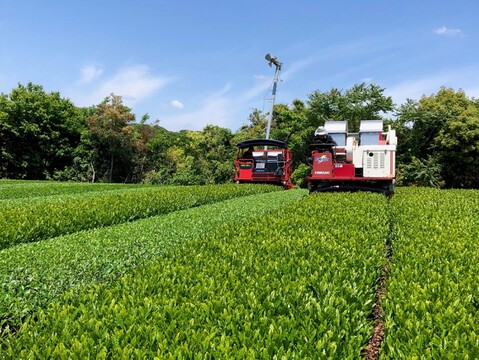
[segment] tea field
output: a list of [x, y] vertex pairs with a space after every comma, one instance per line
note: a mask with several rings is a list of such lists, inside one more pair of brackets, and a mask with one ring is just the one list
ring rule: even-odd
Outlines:
[[[390, 200], [377, 193], [338, 193], [312, 194], [300, 189], [285, 191], [275, 186], [235, 185], [173, 187], [10, 181], [1, 180], [0, 185], [0, 358], [11, 359], [106, 359], [221, 358], [348, 359], [369, 358], [394, 359], [479, 358], [479, 191], [399, 188]], [[376, 344], [370, 340], [380, 326], [380, 341]]]

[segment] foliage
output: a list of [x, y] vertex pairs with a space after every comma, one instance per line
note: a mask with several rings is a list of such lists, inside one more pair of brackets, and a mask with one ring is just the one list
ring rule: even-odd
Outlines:
[[128, 182], [132, 175], [131, 171], [135, 166], [135, 132], [132, 124], [135, 119], [134, 115], [129, 108], [123, 105], [121, 97], [112, 94], [99, 104], [92, 115], [87, 118], [87, 122], [89, 130], [89, 142], [93, 149], [91, 162], [93, 170], [92, 181], [94, 182], [97, 176], [101, 179], [111, 182]]
[[[197, 174], [201, 179], [199, 184], [214, 184], [223, 183], [231, 180], [233, 173], [232, 165], [234, 157], [234, 150], [231, 142], [232, 138], [232, 134], [230, 130], [211, 125], [207, 125], [202, 132], [187, 132], [186, 141], [183, 147], [184, 153], [190, 160], [185, 169], [188, 173]], [[172, 178], [174, 183], [175, 177]]]
[[[135, 122], [135, 116], [128, 107], [124, 106], [121, 97], [112, 94], [99, 104], [88, 108], [77, 108], [67, 99], [62, 99], [58, 93], [45, 93], [41, 86], [30, 83], [25, 86], [20, 85], [9, 94], [0, 94], [0, 178], [31, 179], [47, 179], [65, 181], [113, 182], [182, 185], [217, 184], [231, 181], [236, 143], [244, 140], [265, 137], [266, 115], [256, 108], [249, 114], [248, 122], [235, 132], [209, 124], [201, 131], [186, 131], [172, 132], [158, 126], [158, 121], [148, 125], [148, 114], [143, 115], [139, 122]], [[469, 99], [462, 90], [442, 88], [436, 94], [416, 100], [409, 99], [397, 109], [395, 120], [385, 119], [385, 123], [393, 125], [398, 135], [397, 164], [405, 184], [429, 184], [460, 188], [479, 188], [479, 169], [475, 164], [479, 154], [479, 100]], [[270, 137], [288, 142], [293, 155], [293, 171], [307, 166], [308, 150], [315, 129], [328, 120], [347, 120], [350, 132], [358, 131], [360, 119], [379, 119], [390, 114], [394, 108], [391, 98], [384, 94], [385, 89], [375, 84], [360, 83], [344, 91], [336, 88], [323, 92], [317, 90], [309, 94], [306, 102], [296, 99], [289, 104], [275, 104]], [[427, 171], [420, 170], [431, 165]]]
[[266, 133], [267, 119], [265, 114], [261, 111], [257, 109], [253, 109], [253, 111], [249, 114], [248, 118], [249, 124], [245, 124], [239, 129], [235, 135], [234, 141], [234, 145], [239, 142], [249, 139], [265, 138]]
[[307, 185], [307, 176], [309, 176], [311, 171], [309, 166], [305, 164], [300, 164], [294, 171], [291, 175], [291, 179], [293, 183], [300, 187], [306, 187]]
[[410, 164], [401, 164], [398, 169], [397, 185], [402, 186], [416, 185], [419, 186], [440, 188], [444, 186], [444, 183], [441, 178], [441, 165], [437, 163], [437, 160], [429, 156], [427, 160], [424, 160], [412, 157]]
[[389, 272], [386, 298], [383, 304], [385, 312], [385, 342], [383, 348], [384, 358], [418, 358], [441, 359], [451, 358], [472, 359], [479, 357], [478, 338], [479, 281], [477, 274], [479, 270], [479, 245], [477, 241], [479, 234], [479, 192], [475, 190], [443, 190], [420, 188], [399, 188], [391, 201], [394, 234], [393, 243], [393, 255], [394, 263]]
[[[118, 276], [131, 273], [135, 267], [147, 265], [165, 254], [168, 248], [205, 235], [226, 223], [237, 223], [252, 217], [263, 215], [303, 196], [305, 191], [288, 191], [245, 196], [162, 215], [119, 225], [79, 232], [65, 236], [0, 251], [0, 324], [2, 328], [16, 326], [22, 318], [50, 302], [68, 289], [100, 282], [113, 282]], [[72, 189], [63, 187], [64, 192]], [[217, 191], [222, 192], [221, 186]]]
[[[368, 193], [338, 193], [305, 195], [305, 190], [293, 190], [243, 196], [220, 202], [231, 189], [245, 189], [245, 195], [254, 189], [269, 190], [273, 187], [231, 186], [165, 188], [161, 191], [189, 189], [176, 202], [189, 202], [190, 206], [203, 203], [198, 197], [190, 196], [194, 189], [204, 189], [215, 203], [108, 227], [79, 232], [69, 235], [0, 250], [0, 315], [3, 332], [0, 348], [3, 358], [152, 358], [156, 357], [201, 358], [360, 358], [373, 329], [370, 319], [375, 287], [386, 263], [385, 240], [392, 246], [392, 259], [387, 268], [387, 292], [382, 300], [385, 335], [381, 358], [478, 358], [478, 278], [479, 195], [477, 190], [442, 190], [419, 187], [399, 188], [389, 202], [383, 195]], [[95, 199], [94, 186], [114, 194], [120, 185], [63, 184], [55, 196], [48, 182], [32, 183], [32, 189], [44, 196], [21, 198], [12, 191], [1, 201], [4, 209], [17, 205], [48, 203], [62, 191], [73, 203], [81, 194], [87, 199]], [[14, 188], [22, 191], [30, 184], [22, 181], [0, 181], [2, 189]], [[151, 198], [151, 185], [136, 189]]]
[[179, 185], [210, 184], [218, 184], [232, 181], [232, 166], [235, 150], [232, 144], [233, 136], [231, 130], [208, 124], [201, 132], [191, 131], [182, 131], [175, 135], [166, 131], [161, 130], [157, 138], [152, 139], [151, 146], [155, 154], [154, 170], [149, 171], [144, 178], [144, 182], [151, 183]]
[[[111, 284], [91, 286], [77, 291], [70, 291], [46, 310], [41, 310], [23, 323], [16, 333], [8, 335], [1, 344], [4, 356], [39, 357], [151, 358], [156, 357], [194, 358], [299, 358], [303, 359], [332, 358], [353, 359], [361, 356], [361, 348], [370, 336], [368, 318], [374, 298], [371, 286], [377, 279], [383, 259], [383, 242], [387, 232], [386, 199], [378, 194], [347, 194], [314, 195], [286, 205], [277, 211], [236, 224], [226, 224], [209, 235], [167, 250], [164, 256]], [[356, 211], [345, 217], [342, 211], [346, 207], [353, 207]]]
[[171, 180], [171, 178], [176, 171], [176, 160], [172, 155], [172, 149], [178, 142], [176, 134], [158, 126], [152, 128], [154, 132], [154, 136], [146, 143], [148, 156], [145, 165], [146, 171], [142, 181], [151, 184], [168, 184]]
[[227, 184], [220, 186], [196, 186], [175, 188], [171, 187], [159, 188], [152, 187], [100, 192], [86, 195], [81, 194], [65, 197], [59, 196], [47, 197], [42, 201], [13, 202], [7, 206], [3, 205], [3, 210], [0, 214], [0, 227], [3, 231], [0, 235], [0, 249], [21, 243], [37, 241], [82, 230], [111, 225], [166, 213], [178, 210], [244, 195], [279, 190], [274, 185], [249, 185], [239, 186], [232, 184]]
[[56, 171], [71, 165], [75, 150], [80, 142], [80, 136], [85, 125], [78, 110], [70, 100], [61, 98], [59, 92], [46, 93], [41, 86], [29, 83], [25, 86], [19, 84], [9, 95], [1, 94], [0, 99], [0, 177], [4, 177], [16, 179], [46, 179]]
[[44, 201], [45, 196], [60, 195], [68, 195], [81, 193], [82, 197], [85, 193], [113, 190], [124, 190], [132, 188], [138, 188], [140, 185], [132, 184], [101, 184], [74, 182], [31, 181], [17, 180], [0, 180], [0, 201], [4, 200], [21, 199], [27, 199], [27, 203], [31, 201], [31, 198], [43, 198], [41, 201]]
[[306, 163], [309, 153], [307, 145], [312, 141], [312, 136], [316, 128], [309, 123], [308, 110], [303, 102], [299, 100], [294, 100], [291, 108], [284, 105], [279, 105], [275, 107], [275, 113], [272, 134], [275, 138], [287, 142], [293, 156], [293, 168], [296, 168]]
[[[398, 133], [398, 157], [399, 163], [406, 164], [413, 162], [415, 157], [421, 162], [428, 162], [431, 157], [433, 162], [441, 167], [441, 176], [444, 180], [446, 187], [455, 187], [474, 188], [479, 186], [479, 171], [475, 165], [476, 160], [479, 154], [479, 105], [477, 101], [467, 98], [464, 92], [446, 88], [441, 88], [439, 92], [429, 97], [424, 97], [417, 101], [410, 100], [400, 107], [395, 127]], [[412, 163], [412, 171], [416, 168]]]
[[441, 129], [435, 140], [438, 150], [437, 152], [439, 161], [443, 164], [443, 169], [442, 174], [449, 187], [462, 188], [479, 188], [479, 168], [477, 165], [477, 159], [479, 159], [479, 106], [471, 105], [458, 116], [446, 122], [445, 126]]
[[309, 116], [311, 124], [317, 127], [324, 124], [326, 120], [347, 120], [349, 132], [359, 132], [360, 121], [366, 119], [381, 119], [381, 113], [386, 113], [394, 110], [394, 105], [391, 97], [383, 95], [385, 89], [376, 84], [370, 84], [362, 83], [356, 84], [344, 92], [338, 89], [333, 88], [328, 92], [315, 91], [309, 95]]

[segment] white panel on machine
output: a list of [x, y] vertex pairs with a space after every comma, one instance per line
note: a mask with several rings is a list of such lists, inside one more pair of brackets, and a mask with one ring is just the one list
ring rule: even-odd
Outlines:
[[360, 124], [359, 136], [360, 140], [360, 145], [374, 145], [379, 144], [380, 139], [382, 138], [383, 124], [383, 120], [362, 120]]
[[332, 136], [333, 140], [334, 139], [338, 146], [346, 146], [347, 130], [347, 121], [326, 121], [324, 127], [328, 134]]
[[347, 133], [347, 121], [326, 121], [324, 126], [325, 130], [329, 133]]
[[382, 132], [383, 130], [383, 120], [362, 120], [360, 123], [360, 127], [359, 132]]
[[390, 159], [388, 155], [390, 151], [378, 150], [367, 150], [363, 152], [363, 177], [386, 177], [390, 176], [390, 170], [389, 172], [390, 164]]

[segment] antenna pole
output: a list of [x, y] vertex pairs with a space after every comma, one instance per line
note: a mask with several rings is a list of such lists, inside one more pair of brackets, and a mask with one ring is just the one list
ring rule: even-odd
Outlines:
[[270, 114], [268, 118], [268, 120], [266, 132], [266, 139], [269, 139], [270, 135], [271, 122], [272, 122], [273, 117], [273, 113], [275, 101], [277, 86], [277, 84], [279, 80], [279, 74], [281, 70], [282, 64], [282, 63], [277, 60], [276, 57], [271, 57], [269, 53], [265, 57], [266, 60], [269, 61], [270, 68], [273, 63], [276, 67], [274, 76], [273, 85], [271, 103], [271, 109]]

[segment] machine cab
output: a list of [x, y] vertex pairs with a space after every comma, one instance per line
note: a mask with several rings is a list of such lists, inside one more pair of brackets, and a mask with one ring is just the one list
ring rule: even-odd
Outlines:
[[[309, 146], [310, 152], [311, 173], [307, 180], [310, 191], [349, 191], [364, 190], [381, 192], [389, 196], [394, 192], [395, 170], [395, 159], [397, 140], [395, 132], [389, 125], [387, 132], [383, 128], [383, 120], [362, 120], [360, 124], [359, 133], [349, 133], [347, 129], [347, 121], [328, 121], [316, 130], [314, 142]], [[320, 139], [317, 135], [322, 135]]]
[[289, 189], [293, 186], [290, 179], [291, 171], [292, 173], [291, 164], [292, 159], [291, 153], [286, 143], [278, 140], [268, 139], [250, 139], [237, 144], [238, 150], [234, 165], [235, 167], [234, 181], [237, 183], [267, 183], [284, 185], [285, 189]]

